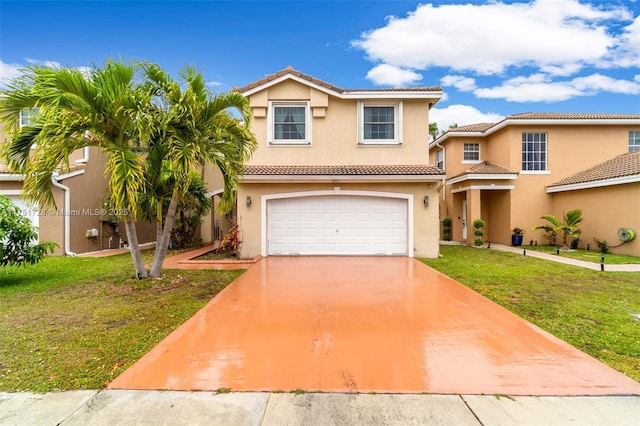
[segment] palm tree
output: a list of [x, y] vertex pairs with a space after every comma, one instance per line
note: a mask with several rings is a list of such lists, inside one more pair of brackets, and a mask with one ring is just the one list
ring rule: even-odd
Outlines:
[[[145, 163], [143, 143], [149, 130], [145, 119], [145, 108], [151, 104], [151, 93], [135, 81], [139, 69], [138, 65], [128, 65], [115, 61], [109, 61], [101, 68], [96, 68], [87, 73], [79, 70], [47, 67], [26, 67], [22, 76], [9, 83], [7, 89], [0, 91], [0, 116], [7, 124], [5, 130], [11, 137], [10, 142], [4, 146], [2, 153], [13, 170], [24, 175], [23, 188], [26, 198], [43, 208], [55, 207], [52, 189], [52, 177], [57, 170], [67, 168], [69, 155], [79, 149], [89, 146], [98, 146], [107, 157], [106, 173], [109, 177], [109, 191], [112, 207], [123, 214], [117, 217], [124, 221], [128, 240], [137, 276], [144, 279], [148, 276], [140, 254], [135, 226], [139, 193], [143, 190]], [[20, 111], [29, 108], [39, 108], [39, 113], [33, 124], [19, 127], [18, 122]]]
[[[178, 203], [187, 193], [192, 180], [192, 172], [204, 165], [213, 165], [221, 170], [224, 181], [224, 191], [219, 207], [223, 213], [231, 210], [235, 205], [237, 183], [246, 162], [257, 146], [255, 136], [250, 132], [249, 127], [251, 117], [248, 99], [236, 91], [214, 96], [208, 91], [201, 74], [196, 72], [193, 67], [185, 67], [180, 74], [185, 83], [184, 87], [170, 77], [158, 65], [146, 65], [145, 69], [147, 78], [151, 83], [154, 93], [158, 98], [154, 105], [160, 106], [153, 116], [158, 124], [151, 127], [158, 130], [149, 148], [156, 156], [156, 168], [158, 163], [167, 162], [175, 183], [164, 219], [164, 227], [156, 246], [156, 252], [149, 276], [159, 276], [169, 243]], [[229, 111], [232, 107], [241, 115], [241, 120], [236, 119]], [[148, 169], [149, 175], [155, 175], [157, 170]]]
[[562, 235], [563, 243], [563, 249], [568, 249], [568, 239], [577, 237], [581, 232], [579, 226], [583, 219], [581, 209], [576, 209], [566, 212], [563, 216], [562, 221], [553, 215], [544, 215], [540, 218], [548, 221], [550, 225], [539, 225], [534, 227], [534, 230], [542, 229], [548, 232], [554, 232]]

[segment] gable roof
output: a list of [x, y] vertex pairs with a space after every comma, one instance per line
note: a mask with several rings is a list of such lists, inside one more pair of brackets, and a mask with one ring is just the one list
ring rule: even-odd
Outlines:
[[268, 75], [256, 81], [244, 86], [231, 89], [247, 96], [251, 95], [288, 79], [294, 80], [340, 98], [348, 98], [357, 99], [369, 97], [386, 98], [427, 98], [432, 99], [437, 102], [443, 95], [441, 86], [408, 87], [398, 88], [350, 89], [344, 89], [337, 86], [296, 70], [289, 66], [284, 69]]
[[614, 114], [592, 113], [566, 113], [544, 112], [529, 112], [510, 115], [498, 122], [492, 123], [480, 123], [467, 125], [449, 129], [442, 135], [430, 142], [430, 145], [439, 144], [454, 136], [461, 137], [482, 137], [496, 132], [501, 129], [510, 125], [534, 124], [539, 125], [640, 125], [640, 114]]
[[448, 184], [458, 183], [466, 180], [475, 179], [505, 179], [509, 180], [517, 178], [518, 173], [514, 171], [492, 163], [488, 161], [484, 161], [446, 180]]
[[583, 189], [621, 184], [625, 183], [640, 182], [640, 151], [627, 153], [601, 163], [558, 181], [547, 186], [547, 192], [558, 192], [579, 189]]

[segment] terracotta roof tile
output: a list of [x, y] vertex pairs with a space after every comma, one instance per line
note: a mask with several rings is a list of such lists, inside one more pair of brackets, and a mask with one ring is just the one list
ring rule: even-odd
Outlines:
[[523, 113], [510, 115], [505, 118], [505, 120], [514, 119], [547, 119], [554, 120], [552, 119], [577, 120], [599, 120], [622, 119], [631, 119], [640, 120], [640, 114], [613, 114], [591, 113], [568, 113], [531, 112], [527, 113]]
[[243, 93], [288, 74], [294, 75], [300, 78], [338, 93], [345, 94], [350, 94], [362, 92], [385, 92], [396, 91], [403, 92], [426, 91], [443, 91], [440, 86], [402, 88], [387, 88], [365, 89], [344, 89], [294, 69], [290, 65], [284, 69], [268, 75], [261, 79], [239, 88], [234, 88], [232, 89], [238, 92]]
[[495, 175], [514, 174], [518, 173], [498, 165], [491, 163], [488, 161], [484, 161], [450, 178], [454, 178], [466, 175], [472, 174]]
[[553, 187], [599, 181], [636, 175], [640, 175], [640, 151], [639, 151], [624, 154], [604, 162], [548, 185], [548, 187]]
[[244, 175], [268, 175], [291, 176], [330, 176], [334, 175], [347, 176], [351, 175], [355, 176], [362, 175], [444, 175], [443, 171], [435, 166], [427, 165], [353, 165], [315, 166], [285, 165], [274, 166], [266, 165], [246, 165]]
[[492, 127], [497, 123], [475, 123], [477, 124], [472, 124], [448, 129], [447, 132], [483, 132]]

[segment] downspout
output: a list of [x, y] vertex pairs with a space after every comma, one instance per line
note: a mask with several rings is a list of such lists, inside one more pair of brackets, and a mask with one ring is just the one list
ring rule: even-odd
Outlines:
[[65, 255], [70, 256], [76, 256], [76, 253], [70, 251], [70, 188], [62, 184], [58, 180], [57, 172], [52, 177], [52, 184], [56, 187], [62, 189], [64, 192], [64, 245], [64, 251]]
[[84, 149], [84, 157], [75, 161], [76, 164], [87, 163], [89, 160], [89, 146], [85, 146]]
[[[436, 147], [441, 149], [443, 152], [443, 161], [446, 166], [446, 152], [445, 148], [441, 146], [436, 138], [434, 141]], [[446, 201], [446, 190], [442, 191], [442, 195], [443, 201], [447, 202]], [[446, 180], [446, 176], [442, 183], [442, 187], [439, 190], [445, 187], [446, 186], [445, 182]]]

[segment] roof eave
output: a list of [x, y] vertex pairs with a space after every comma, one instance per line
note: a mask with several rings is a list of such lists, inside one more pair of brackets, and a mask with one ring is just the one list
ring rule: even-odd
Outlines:
[[435, 182], [445, 180], [445, 175], [245, 175], [241, 177], [241, 183], [270, 183], [293, 182], [301, 183], [308, 182], [330, 182], [334, 183], [341, 182], [367, 183], [372, 182]]
[[547, 193], [555, 193], [575, 190], [596, 188], [629, 183], [635, 183], [640, 182], [640, 174], [594, 181], [571, 184], [553, 186], [549, 186], [545, 189]]

